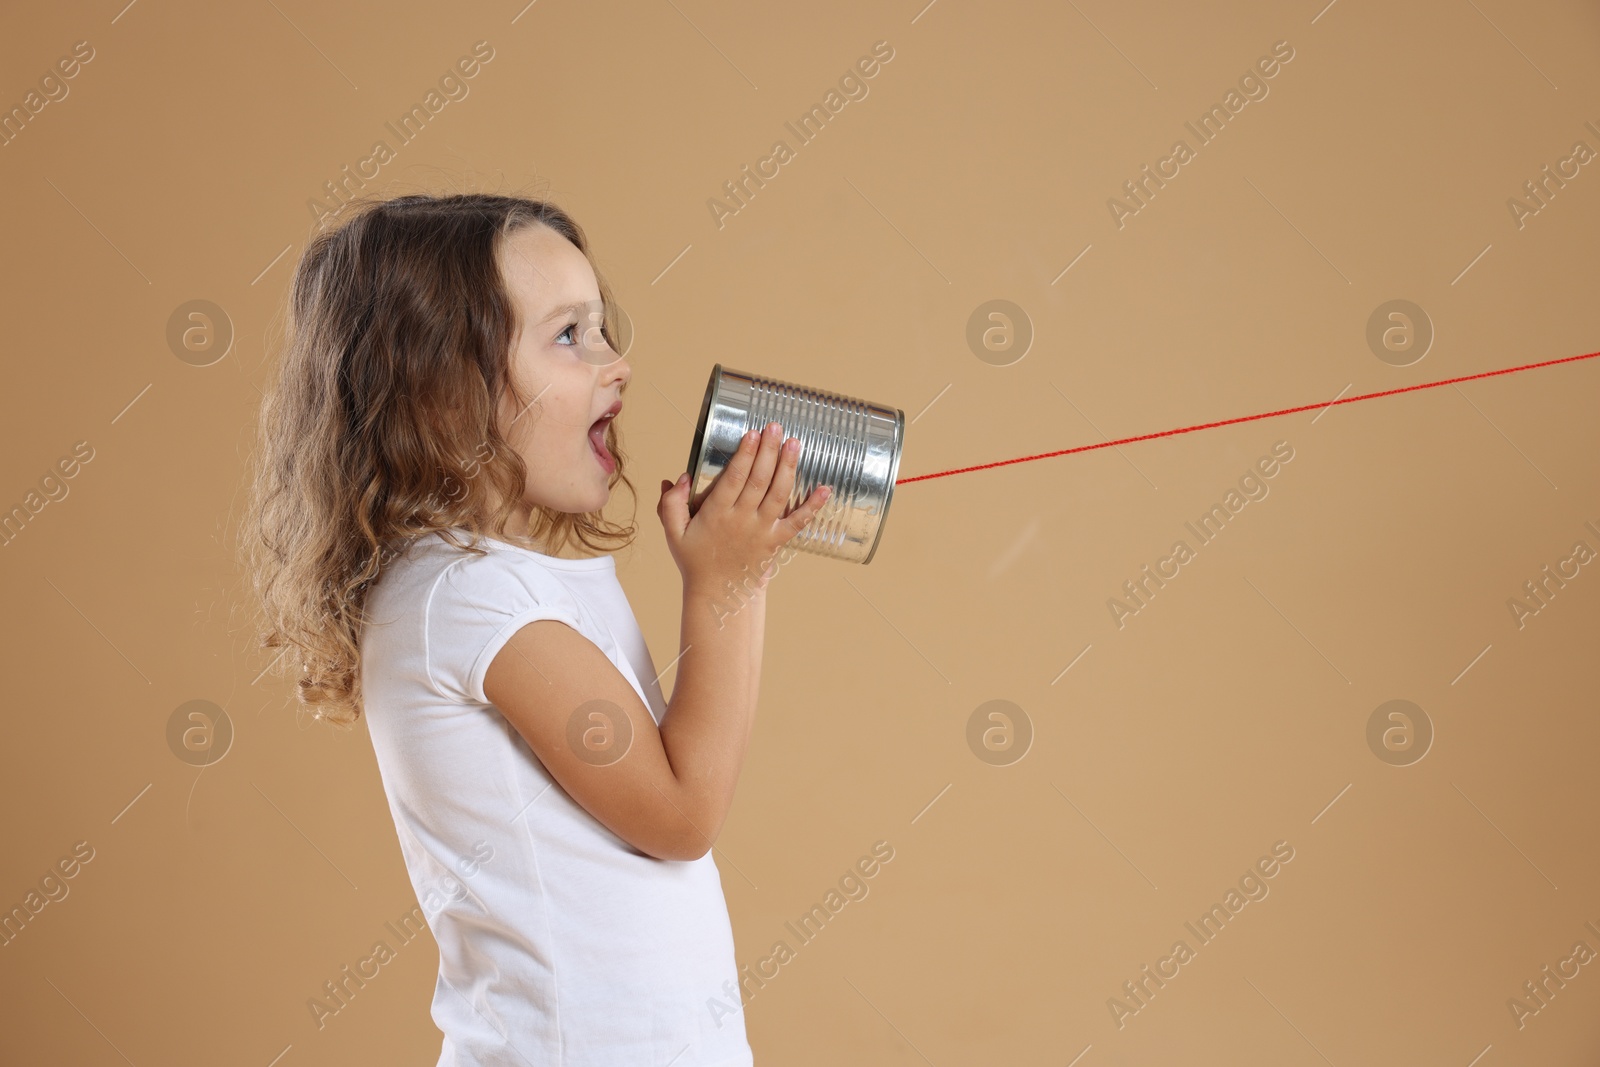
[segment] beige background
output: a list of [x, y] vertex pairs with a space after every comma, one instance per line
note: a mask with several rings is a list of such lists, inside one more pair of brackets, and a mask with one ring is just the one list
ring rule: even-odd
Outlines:
[[[80, 39], [96, 56], [1, 154], [7, 351], [0, 503], [9, 510], [81, 439], [95, 456], [0, 554], [8, 667], [0, 905], [9, 910], [80, 840], [95, 856], [0, 954], [0, 1062], [94, 1064], [433, 1064], [434, 943], [417, 939], [319, 1031], [306, 1002], [415, 905], [365, 731], [339, 736], [305, 722], [252, 643], [233, 551], [247, 449], [285, 287], [311, 227], [310, 201], [481, 39], [496, 56], [368, 188], [387, 194], [457, 188], [549, 194], [584, 225], [637, 330], [625, 436], [644, 497], [620, 574], [660, 665], [677, 650], [677, 579], [654, 514], [654, 485], [678, 473], [713, 362], [901, 407], [910, 421], [902, 477], [1600, 349], [1594, 270], [1600, 163], [1591, 163], [1519, 230], [1505, 202], [1600, 125], [1600, 13], [1589, 3], [1012, 4], [533, 3], [340, 7], [288, 0], [225, 6], [116, 1], [12, 14], [0, 42], [0, 102], [15, 103]], [[879, 839], [896, 857], [744, 1007], [758, 1064], [1580, 1064], [1600, 1054], [1600, 964], [1589, 964], [1520, 1029], [1506, 1003], [1581, 940], [1600, 952], [1600, 863], [1594, 830], [1600, 568], [1590, 564], [1519, 630], [1505, 602], [1600, 525], [1600, 359], [1090, 453], [901, 486], [870, 567], [802, 556], [774, 584], [758, 726], [735, 808], [717, 847], [741, 963], [753, 963]], [[869, 88], [719, 231], [705, 202], [776, 139], [880, 39], [896, 50]], [[1296, 458], [1123, 629], [1105, 604], [1280, 439]], [[1120, 230], [1105, 204], [1281, 39], [1296, 51], [1255, 101]], [[1296, 850], [1269, 888], [1119, 1030], [1107, 1005], [1279, 840]], [[236, 731], [227, 756], [202, 772], [174, 757], [165, 736], [174, 709], [198, 698], [224, 707]], [[1395, 368], [1366, 347], [1367, 317], [1395, 297], [1421, 304], [1437, 332], [1425, 359]], [[1020, 304], [1036, 334], [1024, 359], [997, 368], [967, 348], [967, 317], [991, 298]], [[197, 368], [167, 347], [168, 316], [192, 298], [223, 307], [237, 335], [224, 359]], [[1393, 767], [1367, 747], [1367, 719], [1392, 698], [1416, 702], [1436, 733], [1422, 761]], [[1034, 734], [1021, 761], [994, 767], [967, 746], [968, 718], [991, 699], [1019, 705]]]

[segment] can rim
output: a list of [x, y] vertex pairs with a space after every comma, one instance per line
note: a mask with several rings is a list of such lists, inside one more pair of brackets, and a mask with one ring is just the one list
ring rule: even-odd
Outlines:
[[892, 458], [883, 510], [879, 516], [872, 545], [860, 563], [864, 566], [870, 563], [877, 550], [887, 523], [887, 517], [894, 493], [899, 465], [902, 454], [905, 422], [903, 409], [895, 408], [895, 428], [893, 444], [891, 451]]
[[689, 503], [692, 516], [699, 506], [695, 500], [695, 487], [704, 450], [704, 441], [709, 413], [713, 398], [718, 390], [724, 370], [720, 363], [715, 363], [709, 377], [691, 444], [688, 464], [686, 470], [690, 478], [689, 488], [690, 494]]

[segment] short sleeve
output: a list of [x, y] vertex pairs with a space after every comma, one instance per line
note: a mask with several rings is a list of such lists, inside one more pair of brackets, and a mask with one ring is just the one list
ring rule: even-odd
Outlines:
[[486, 556], [467, 555], [444, 568], [431, 591], [424, 614], [425, 661], [428, 678], [442, 697], [459, 703], [490, 704], [483, 689], [485, 675], [495, 656], [521, 627], [538, 620], [558, 620], [582, 632], [577, 601], [557, 577], [534, 561], [491, 550]]

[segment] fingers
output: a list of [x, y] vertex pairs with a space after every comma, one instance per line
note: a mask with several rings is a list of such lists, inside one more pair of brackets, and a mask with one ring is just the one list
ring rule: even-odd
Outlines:
[[816, 515], [832, 498], [832, 491], [830, 486], [819, 486], [783, 521], [787, 525], [790, 539], [796, 535], [808, 525]]
[[730, 507], [740, 494], [750, 473], [756, 454], [760, 436], [753, 431], [746, 433], [723, 471], [718, 476], [706, 500], [722, 508]]
[[788, 506], [796, 475], [801, 445], [799, 438], [789, 438], [780, 447], [776, 471], [759, 509], [763, 516], [773, 520], [782, 517]]
[[[778, 534], [782, 542], [787, 542], [807, 526], [832, 498], [832, 487], [820, 485], [785, 517], [797, 476], [802, 442], [797, 438], [785, 440], [781, 424], [770, 422], [764, 430], [747, 432], [715, 481], [702, 506], [714, 503], [722, 511], [748, 507], [769, 523], [767, 530]], [[663, 497], [663, 510], [675, 497], [670, 489]], [[688, 519], [685, 494], [682, 521], [686, 526]]]
[[768, 492], [774, 471], [777, 467], [784, 438], [781, 424], [769, 422], [762, 432], [759, 447], [749, 475], [738, 499], [737, 505], [759, 509]]
[[688, 505], [690, 487], [688, 478], [685, 474], [675, 483], [663, 479], [662, 486], [662, 495], [657, 508], [657, 514], [669, 539], [674, 541], [681, 536], [689, 520]]

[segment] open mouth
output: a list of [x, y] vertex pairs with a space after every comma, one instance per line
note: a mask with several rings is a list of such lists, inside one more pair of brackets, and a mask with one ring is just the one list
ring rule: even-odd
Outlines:
[[609, 425], [616, 415], [616, 410], [614, 409], [601, 416], [589, 429], [588, 437], [593, 451], [602, 468], [609, 474], [616, 469], [616, 461], [605, 445], [605, 438]]

